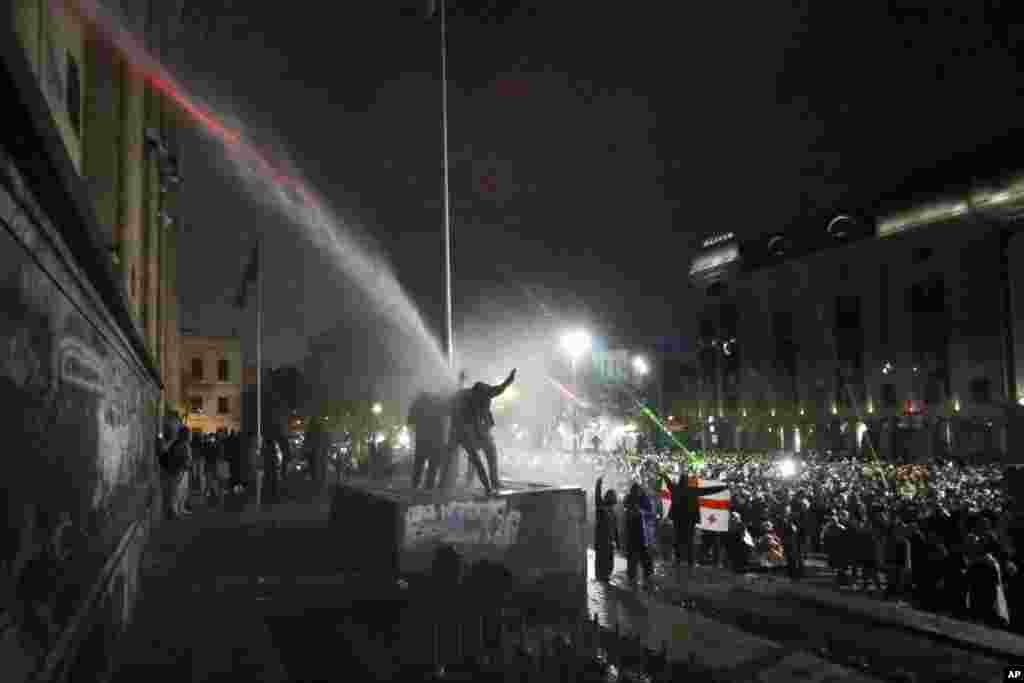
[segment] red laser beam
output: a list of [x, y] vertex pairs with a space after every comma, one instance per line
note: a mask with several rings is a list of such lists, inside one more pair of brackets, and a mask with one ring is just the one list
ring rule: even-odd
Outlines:
[[562, 394], [582, 407], [587, 407], [587, 404], [578, 397], [558, 381], [548, 376], [547, 378]]
[[240, 132], [227, 126], [215, 113], [196, 103], [183, 87], [175, 81], [161, 64], [128, 32], [119, 26], [114, 17], [101, 6], [90, 0], [64, 0], [62, 6], [71, 18], [76, 19], [96, 37], [113, 50], [119, 53], [132, 70], [141, 77], [153, 88], [170, 99], [187, 115], [237, 156], [255, 164], [259, 172], [294, 197], [298, 195], [306, 204], [317, 205], [316, 200], [300, 181], [281, 170], [282, 164], [274, 162], [245, 140]]

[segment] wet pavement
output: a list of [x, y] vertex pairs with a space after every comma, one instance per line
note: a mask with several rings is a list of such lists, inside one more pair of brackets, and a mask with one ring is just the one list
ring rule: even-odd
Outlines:
[[[249, 508], [239, 514], [198, 507], [194, 516], [161, 526], [148, 550], [141, 603], [123, 649], [126, 654], [117, 681], [137, 681], [156, 675], [196, 681], [225, 680], [268, 681], [316, 680], [297, 671], [331, 670], [332, 661], [370, 649], [376, 637], [368, 630], [361, 639], [337, 630], [335, 622], [346, 619], [337, 605], [364, 590], [337, 573], [321, 550], [332, 540], [326, 526], [328, 504], [291, 502], [264, 511]], [[681, 586], [675, 579], [673, 568], [657, 561], [652, 591], [638, 591], [627, 587], [624, 558], [619, 557], [611, 584], [589, 581], [588, 608], [606, 628], [637, 636], [673, 659], [689, 661], [719, 673], [714, 680], [868, 680], [991, 681], [1001, 674], [1006, 662], [948, 642], [940, 642], [898, 626], [887, 626], [848, 611], [798, 600], [783, 590], [785, 579], [701, 568]], [[275, 595], [299, 606], [298, 612], [268, 610]], [[319, 617], [304, 614], [304, 606], [323, 606]]]
[[[668, 644], [679, 652], [693, 651], [712, 668], [734, 668], [737, 675], [746, 670], [772, 671], [789, 665], [794, 655], [811, 670], [819, 673], [829, 665], [842, 667], [847, 676], [854, 671], [883, 680], [982, 681], [999, 680], [1008, 659], [987, 656], [950, 642], [942, 642], [898, 625], [882, 624], [869, 616], [792, 598], [786, 589], [789, 579], [763, 574], [743, 574], [702, 566], [690, 577], [684, 574], [682, 586], [676, 579], [674, 566], [656, 560], [652, 591], [630, 589], [625, 576], [625, 560], [619, 557], [610, 586], [591, 581], [590, 606], [605, 624], [621, 623], [622, 627], [650, 640], [652, 646], [675, 634], [685, 642]], [[826, 583], [829, 579], [818, 574], [812, 582]], [[807, 680], [819, 680], [808, 673]]]

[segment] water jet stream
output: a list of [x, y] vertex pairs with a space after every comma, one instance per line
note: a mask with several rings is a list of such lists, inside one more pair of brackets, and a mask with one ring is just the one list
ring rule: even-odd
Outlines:
[[[71, 18], [77, 21], [95, 37], [121, 56], [133, 73], [176, 104], [201, 130], [221, 144], [240, 177], [249, 184], [254, 196], [264, 201], [270, 200], [266, 193], [252, 187], [258, 180], [267, 183], [277, 196], [273, 206], [294, 223], [304, 228], [305, 235], [319, 247], [328, 250], [334, 261], [369, 297], [379, 310], [424, 343], [442, 376], [454, 381], [436, 337], [429, 332], [419, 313], [387, 265], [360, 246], [352, 233], [353, 227], [332, 212], [323, 198], [295, 172], [285, 171], [286, 164], [271, 158], [240, 132], [224, 123], [223, 118], [201, 103], [120, 23], [115, 15], [94, 0], [63, 0], [59, 4]], [[342, 227], [349, 232], [343, 244]]]

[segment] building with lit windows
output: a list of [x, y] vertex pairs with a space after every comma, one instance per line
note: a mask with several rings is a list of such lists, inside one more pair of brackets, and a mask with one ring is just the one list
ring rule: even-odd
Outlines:
[[235, 336], [204, 336], [185, 331], [181, 337], [181, 358], [183, 395], [187, 409], [184, 417], [186, 425], [194, 431], [213, 433], [221, 430], [241, 431], [243, 410], [242, 401], [243, 377], [242, 354], [240, 338]]
[[[700, 347], [697, 418], [703, 423], [707, 441], [726, 447], [798, 450], [802, 448], [873, 451], [884, 459], [918, 461], [946, 453], [984, 459], [1006, 453], [1016, 387], [1009, 387], [1001, 295], [999, 231], [964, 219], [937, 232], [919, 231], [891, 240], [870, 239], [741, 273], [734, 267], [729, 278], [711, 277], [698, 316]], [[722, 271], [729, 259], [713, 260], [706, 253], [695, 259], [695, 268], [705, 262]], [[1016, 239], [1010, 246], [1011, 255], [1021, 251]], [[706, 251], [722, 251], [717, 243]], [[1017, 369], [1017, 386], [1024, 385]]]

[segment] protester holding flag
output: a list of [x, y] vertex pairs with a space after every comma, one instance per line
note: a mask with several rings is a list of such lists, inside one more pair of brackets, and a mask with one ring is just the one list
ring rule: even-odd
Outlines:
[[691, 486], [688, 477], [688, 470], [685, 460], [681, 464], [680, 474], [676, 483], [663, 473], [659, 472], [670, 492], [672, 501], [669, 513], [675, 530], [675, 557], [677, 569], [681, 566], [682, 558], [685, 552], [689, 570], [693, 571], [695, 564], [694, 536], [696, 527], [700, 519], [699, 497], [711, 495], [727, 490], [728, 485], [721, 485], [705, 487]]

